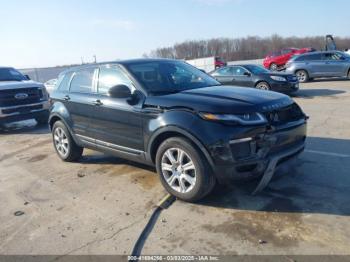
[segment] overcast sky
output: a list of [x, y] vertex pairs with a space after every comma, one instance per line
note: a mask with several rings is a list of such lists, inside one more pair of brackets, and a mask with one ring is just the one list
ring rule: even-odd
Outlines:
[[153, 49], [192, 39], [205, 39], [215, 37], [241, 37], [249, 35], [266, 36], [277, 33], [283, 36], [300, 36], [325, 35], [330, 33], [336, 36], [350, 36], [350, 0], [335, 0], [329, 1], [313, 0], [176, 0], [33, 0], [0, 1], [0, 65], [13, 66], [18, 68], [51, 66], [75, 63], [80, 63], [82, 56], [86, 62], [92, 61], [94, 53], [100, 61], [139, 57]]

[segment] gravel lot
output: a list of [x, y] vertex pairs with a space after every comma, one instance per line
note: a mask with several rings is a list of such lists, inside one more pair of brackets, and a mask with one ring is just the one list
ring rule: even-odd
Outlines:
[[[200, 203], [190, 204], [178, 201], [162, 213], [143, 249], [143, 254], [215, 254], [259, 254], [301, 255], [308, 254], [350, 254], [350, 174], [350, 81], [336, 80], [332, 81], [317, 81], [303, 85], [295, 99], [310, 117], [307, 149], [297, 161], [295, 169], [277, 175], [268, 188], [258, 196], [249, 195], [255, 185], [235, 185], [216, 189], [215, 193]], [[59, 160], [52, 146], [50, 133], [46, 127], [36, 127], [34, 120], [9, 125], [0, 131], [0, 254], [64, 255], [73, 254], [129, 254], [137, 238], [146, 224], [155, 204], [166, 194], [153, 169], [86, 150], [80, 163], [64, 163]]]

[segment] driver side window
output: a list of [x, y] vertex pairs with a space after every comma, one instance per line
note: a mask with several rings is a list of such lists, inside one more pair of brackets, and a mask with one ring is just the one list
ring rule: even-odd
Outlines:
[[119, 66], [115, 65], [107, 65], [101, 67], [99, 73], [99, 78], [98, 82], [97, 91], [99, 94], [106, 95], [108, 94], [109, 89], [115, 86], [120, 85], [125, 85], [129, 87], [132, 93], [135, 89], [132, 82], [129, 78], [122, 70]]

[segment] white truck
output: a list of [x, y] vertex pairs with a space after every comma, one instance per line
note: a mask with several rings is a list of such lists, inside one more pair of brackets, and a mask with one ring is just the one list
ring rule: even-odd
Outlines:
[[228, 65], [219, 57], [209, 57], [207, 58], [202, 58], [190, 60], [186, 60], [186, 62], [198, 68], [199, 69], [203, 70], [208, 73], [220, 67]]

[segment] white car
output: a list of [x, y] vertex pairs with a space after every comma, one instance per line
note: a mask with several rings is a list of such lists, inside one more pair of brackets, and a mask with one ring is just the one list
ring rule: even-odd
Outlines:
[[47, 91], [50, 93], [53, 91], [57, 83], [57, 79], [51, 79], [44, 83], [45, 86]]

